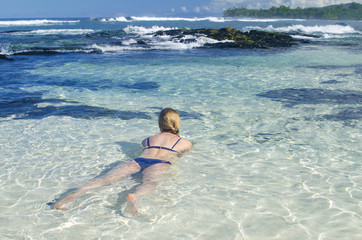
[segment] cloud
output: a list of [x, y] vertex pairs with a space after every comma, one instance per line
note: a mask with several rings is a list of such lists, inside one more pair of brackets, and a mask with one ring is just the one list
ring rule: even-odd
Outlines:
[[204, 5], [200, 6], [197, 6], [193, 8], [193, 12], [199, 14], [212, 12], [212, 10], [209, 5]]
[[206, 11], [210, 11], [211, 10], [209, 6], [202, 6], [202, 9]]
[[186, 7], [184, 6], [182, 6], [181, 9], [181, 11], [186, 12], [188, 11]]
[[200, 13], [201, 12], [201, 8], [197, 6], [198, 7], [195, 7], [193, 11], [197, 13]]

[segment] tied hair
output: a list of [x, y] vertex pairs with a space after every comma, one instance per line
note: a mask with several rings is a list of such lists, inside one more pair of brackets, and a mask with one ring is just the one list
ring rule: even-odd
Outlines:
[[177, 135], [178, 137], [179, 135], [179, 128], [181, 124], [179, 115], [178, 114], [174, 109], [168, 108], [166, 108], [162, 110], [159, 115], [159, 125], [161, 129], [161, 131], [165, 132], [169, 132]]
[[163, 129], [164, 132], [169, 132], [177, 135], [178, 137], [179, 135], [179, 129], [172, 128], [174, 129]]

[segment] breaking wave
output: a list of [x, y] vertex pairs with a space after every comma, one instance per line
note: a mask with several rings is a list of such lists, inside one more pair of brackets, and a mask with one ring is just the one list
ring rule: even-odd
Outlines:
[[170, 28], [159, 26], [153, 26], [150, 28], [148, 28], [140, 26], [128, 26], [122, 30], [129, 34], [136, 34], [141, 35], [150, 34], [154, 33], [158, 31], [165, 31], [174, 29], [178, 29], [176, 28]]
[[301, 34], [314, 35], [325, 38], [340, 37], [344, 37], [349, 35], [350, 34], [362, 34], [362, 33], [356, 30], [352, 27], [348, 25], [341, 25], [335, 24], [333, 25], [327, 25], [323, 26], [317, 25], [313, 26], [295, 25], [288, 26], [284, 27], [275, 27], [272, 25], [270, 25], [265, 28], [257, 26], [253, 27], [247, 27], [246, 30], [250, 30], [253, 29], [265, 31], [276, 32], [283, 32], [293, 34]]
[[15, 35], [80, 35], [92, 33], [95, 31], [91, 29], [39, 29], [41, 30], [22, 31], [16, 31], [2, 32], [5, 33]]
[[60, 54], [77, 53], [92, 53], [101, 52], [94, 49], [89, 48], [71, 49], [60, 49], [40, 48], [32, 48], [20, 50], [13, 50], [9, 48], [6, 48], [0, 47], [0, 55], [5, 55], [9, 56], [16, 55], [56, 55]]
[[214, 17], [196, 18], [198, 17], [193, 18], [189, 18], [171, 17], [135, 17], [133, 16], [129, 18], [133, 21], [192, 21], [203, 21], [220, 22], [224, 22], [225, 20], [224, 18], [218, 17]]
[[[200, 37], [194, 38], [196, 37], [189, 35], [191, 36], [185, 36], [181, 39], [177, 39], [170, 37], [162, 41], [152, 40], [146, 41], [148, 40], [140, 40], [136, 41], [134, 39], [122, 42], [123, 43], [119, 45], [101, 44], [94, 44], [88, 48], [93, 52], [112, 53], [126, 51], [149, 50], [186, 50], [190, 49], [203, 47], [207, 44], [213, 44], [223, 42], [228, 42], [226, 41], [219, 41], [205, 37]], [[142, 41], [142, 43], [139, 42]]]
[[7, 20], [9, 21], [0, 20], [0, 27], [7, 26], [5, 27], [12, 26], [30, 26], [47, 25], [64, 24], [68, 24], [77, 23], [81, 20], [53, 20], [43, 19], [41, 20]]
[[103, 18], [99, 19], [99, 21], [104, 22], [128, 22], [128, 19], [125, 17], [116, 17], [112, 18]]

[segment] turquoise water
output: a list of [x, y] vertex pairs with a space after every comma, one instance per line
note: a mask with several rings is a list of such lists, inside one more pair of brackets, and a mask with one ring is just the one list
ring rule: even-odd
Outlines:
[[[223, 19], [162, 21], [155, 19], [110, 19], [82, 20], [63, 22], [0, 22], [0, 44], [2, 53], [15, 61], [0, 61], [0, 150], [0, 239], [320, 239], [358, 239], [362, 237], [361, 214], [362, 185], [361, 164], [361, 122], [362, 82], [361, 35], [362, 27], [360, 22], [274, 21], [227, 21]], [[130, 217], [124, 212], [125, 196], [141, 181], [138, 176], [92, 191], [76, 199], [69, 211], [54, 211], [50, 203], [71, 190], [110, 169], [118, 163], [128, 161], [142, 153], [139, 144], [145, 137], [157, 133], [157, 114], [162, 107], [172, 107], [180, 111], [182, 119], [181, 135], [195, 142], [193, 150], [172, 166], [167, 177], [153, 193], [140, 201], [140, 216]], [[301, 42], [290, 48], [253, 50], [219, 49], [207, 49], [162, 39], [156, 39], [146, 33], [162, 28], [181, 27], [221, 27], [230, 25], [242, 29], [259, 29], [277, 31], [293, 31], [298, 39], [308, 39], [308, 43]], [[147, 47], [134, 43], [141, 39], [149, 41]], [[59, 53], [50, 55], [38, 52], [50, 49]], [[197, 46], [210, 40], [196, 38]], [[23, 54], [32, 51], [32, 55]]]

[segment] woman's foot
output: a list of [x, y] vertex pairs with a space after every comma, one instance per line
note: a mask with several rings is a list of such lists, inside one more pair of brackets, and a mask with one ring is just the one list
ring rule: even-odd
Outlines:
[[71, 194], [67, 196], [62, 199], [55, 204], [54, 207], [56, 209], [69, 210], [70, 208], [70, 204], [72, 203], [73, 199], [75, 196], [72, 194]]
[[134, 195], [132, 194], [128, 194], [126, 198], [128, 202], [126, 210], [128, 211], [126, 212], [128, 212], [134, 216], [138, 215], [137, 200], [136, 200]]

